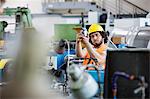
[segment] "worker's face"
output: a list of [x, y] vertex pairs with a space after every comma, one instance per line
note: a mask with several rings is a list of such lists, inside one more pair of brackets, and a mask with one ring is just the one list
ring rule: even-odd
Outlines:
[[100, 33], [98, 32], [94, 32], [96, 33], [92, 33], [90, 36], [92, 44], [96, 47], [100, 46], [102, 44], [103, 40], [103, 39]]

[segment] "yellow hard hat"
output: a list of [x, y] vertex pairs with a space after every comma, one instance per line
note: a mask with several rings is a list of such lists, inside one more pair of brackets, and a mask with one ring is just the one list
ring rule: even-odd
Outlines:
[[89, 27], [88, 32], [88, 34], [90, 34], [94, 32], [100, 31], [104, 31], [104, 29], [102, 28], [103, 27], [98, 24], [93, 24]]

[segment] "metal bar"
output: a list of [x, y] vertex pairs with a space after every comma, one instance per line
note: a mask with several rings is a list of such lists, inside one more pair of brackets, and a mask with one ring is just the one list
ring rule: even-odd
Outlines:
[[117, 7], [118, 9], [118, 2], [117, 4], [118, 0], [115, 0], [116, 5], [115, 3], [116, 7], [116, 15], [118, 12]]
[[118, 9], [120, 15], [121, 13], [121, 5], [120, 0], [118, 0]]

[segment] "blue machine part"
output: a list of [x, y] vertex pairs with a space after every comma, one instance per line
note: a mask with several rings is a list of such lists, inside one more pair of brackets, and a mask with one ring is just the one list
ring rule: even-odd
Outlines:
[[100, 81], [98, 81], [98, 74], [96, 70], [87, 70], [86, 72], [90, 74], [95, 80], [96, 82], [100, 84], [100, 88], [97, 93], [98, 94], [100, 94], [103, 98], [104, 88], [104, 70], [101, 70], [99, 71], [100, 75]]
[[125, 44], [118, 44], [118, 48], [126, 48], [127, 45]]
[[[87, 72], [94, 78], [97, 83], [98, 81], [98, 74], [96, 70], [88, 70]], [[100, 83], [102, 83], [103, 85], [104, 81], [104, 70], [100, 70], [99, 73], [100, 71]]]
[[[57, 54], [57, 69], [59, 69], [62, 65], [62, 63], [63, 65], [65, 61], [64, 60], [65, 56], [69, 55], [68, 54], [68, 50], [67, 50], [62, 54]], [[70, 50], [70, 54], [74, 55], [75, 54], [75, 50]]]

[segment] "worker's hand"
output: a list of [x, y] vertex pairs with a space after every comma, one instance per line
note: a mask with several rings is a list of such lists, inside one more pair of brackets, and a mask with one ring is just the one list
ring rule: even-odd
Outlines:
[[77, 39], [77, 41], [80, 42], [85, 43], [89, 42], [89, 39], [85, 36], [84, 35], [82, 32], [84, 31], [82, 29], [79, 34], [78, 32]]
[[88, 42], [89, 44], [89, 38], [88, 38], [85, 36], [83, 36], [82, 39], [82, 43], [86, 45]]

